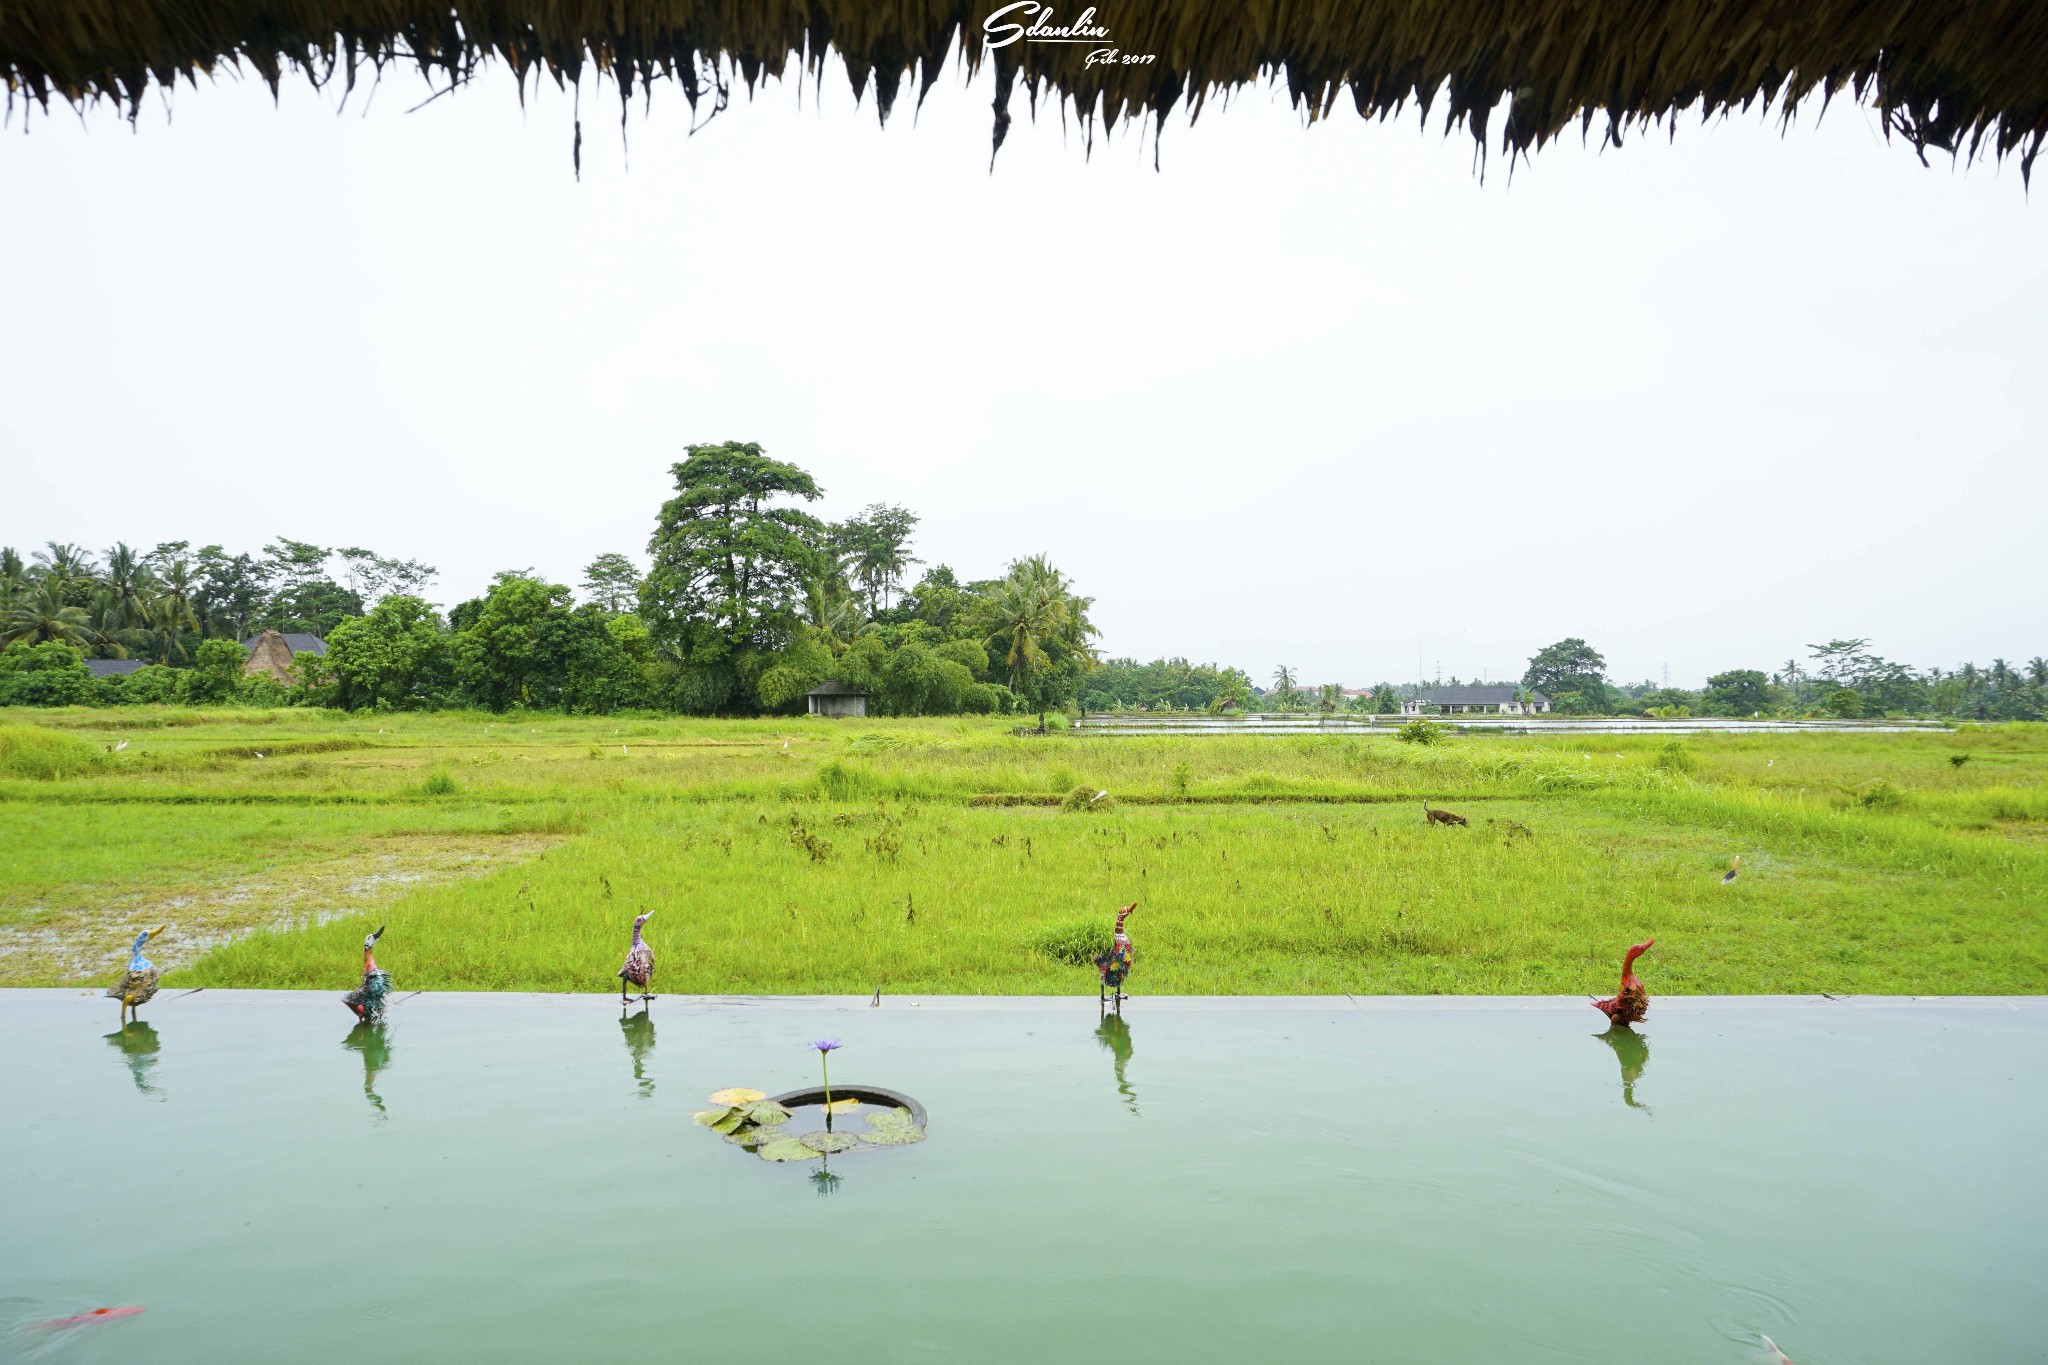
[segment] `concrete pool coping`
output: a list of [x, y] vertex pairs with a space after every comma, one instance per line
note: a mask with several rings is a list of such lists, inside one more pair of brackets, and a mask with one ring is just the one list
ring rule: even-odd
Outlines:
[[[1276, 1012], [1584, 1011], [1594, 996], [1588, 995], [1503, 996], [1449, 995], [1126, 996], [1126, 1007], [1152, 1013], [1259, 1011]], [[1667, 1014], [1758, 1008], [1791, 1009], [2048, 1010], [2048, 995], [1994, 996], [1653, 995], [1653, 1009]], [[414, 1002], [443, 1006], [584, 1009], [618, 1004], [618, 997], [605, 993], [569, 993], [422, 991], [399, 994], [392, 1009]], [[341, 998], [349, 982], [330, 989], [298, 990], [207, 988], [166, 988], [143, 1009], [151, 1011], [216, 1004], [328, 1004]], [[956, 1011], [1067, 1012], [1086, 1004], [1086, 996], [883, 995], [881, 1008]], [[854, 1010], [871, 1008], [872, 995], [657, 995], [655, 1003], [682, 1009]], [[77, 1002], [103, 1008], [107, 999], [101, 987], [77, 988], [0, 988], [0, 1005], [20, 1001]]]

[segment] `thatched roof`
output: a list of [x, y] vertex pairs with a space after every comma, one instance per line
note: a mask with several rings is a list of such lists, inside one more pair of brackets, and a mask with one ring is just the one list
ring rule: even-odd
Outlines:
[[[592, 69], [612, 77], [624, 99], [665, 80], [722, 108], [729, 80], [814, 72], [828, 47], [846, 59], [857, 97], [871, 84], [884, 119], [908, 77], [928, 91], [956, 43], [970, 66], [992, 63], [997, 80], [994, 138], [1000, 147], [1018, 83], [1032, 101], [1072, 101], [1085, 123], [1152, 116], [1269, 78], [1284, 80], [1295, 104], [1313, 119], [1346, 98], [1363, 114], [1385, 116], [1413, 103], [1426, 119], [1434, 106], [1480, 141], [1523, 152], [1569, 130], [1615, 139], [1694, 111], [1703, 116], [1775, 104], [1788, 116], [1799, 103], [1849, 90], [1879, 110], [1887, 133], [1966, 157], [2017, 152], [2026, 171], [2048, 130], [2048, 5], [2039, 0], [1357, 0], [1108, 0], [1095, 6], [1102, 46], [1156, 59], [1146, 65], [1087, 64], [1096, 42], [984, 44], [983, 27], [997, 0], [605, 0], [11, 0], [0, 7], [0, 62], [13, 100], [114, 101], [134, 115], [148, 86], [194, 82], [223, 68], [250, 68], [274, 88], [288, 76], [353, 83], [361, 66], [410, 65], [450, 88], [496, 60], [521, 76], [569, 81]], [[1071, 24], [1085, 6], [1065, 0], [1053, 22]], [[1503, 99], [1513, 100], [1504, 120], [1488, 126]]]

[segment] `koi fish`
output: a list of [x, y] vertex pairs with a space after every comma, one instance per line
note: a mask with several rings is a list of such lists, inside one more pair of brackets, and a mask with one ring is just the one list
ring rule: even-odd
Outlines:
[[1767, 1334], [1758, 1333], [1763, 1344], [1771, 1353], [1771, 1365], [1793, 1365], [1793, 1363]]
[[34, 1328], [44, 1330], [64, 1329], [91, 1323], [135, 1316], [146, 1311], [143, 1305], [101, 1308], [67, 1317], [44, 1320], [31, 1324]]

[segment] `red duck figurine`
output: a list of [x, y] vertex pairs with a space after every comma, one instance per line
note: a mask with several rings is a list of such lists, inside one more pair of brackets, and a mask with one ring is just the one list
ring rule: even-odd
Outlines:
[[1609, 999], [1592, 1001], [1594, 1007], [1606, 1014], [1613, 1025], [1627, 1026], [1640, 1021], [1646, 1016], [1648, 1007], [1647, 992], [1632, 970], [1634, 962], [1655, 944], [1654, 938], [1631, 946], [1625, 956], [1620, 987], [1617, 995]]

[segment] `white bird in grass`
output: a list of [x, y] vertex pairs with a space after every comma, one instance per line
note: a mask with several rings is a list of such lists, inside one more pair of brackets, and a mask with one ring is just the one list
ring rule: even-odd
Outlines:
[[114, 746], [114, 752], [120, 752], [129, 747], [129, 741], [123, 740]]
[[1098, 790], [1094, 796], [1090, 798], [1089, 804], [1093, 804], [1109, 795], [1106, 790]]

